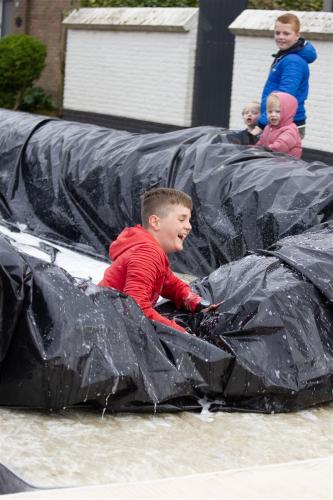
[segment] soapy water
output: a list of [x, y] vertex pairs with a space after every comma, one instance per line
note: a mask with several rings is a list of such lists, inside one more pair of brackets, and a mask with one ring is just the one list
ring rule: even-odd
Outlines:
[[53, 413], [30, 410], [0, 408], [0, 461], [20, 475], [27, 481], [39, 486], [68, 486], [150, 480], [175, 476], [179, 476], [310, 459], [331, 456], [333, 447], [332, 430], [333, 403], [300, 413], [267, 415], [262, 414], [210, 412], [206, 402], [202, 401], [201, 413], [191, 412], [144, 414], [110, 414], [106, 412], [101, 420], [100, 413], [87, 409], [69, 409]]

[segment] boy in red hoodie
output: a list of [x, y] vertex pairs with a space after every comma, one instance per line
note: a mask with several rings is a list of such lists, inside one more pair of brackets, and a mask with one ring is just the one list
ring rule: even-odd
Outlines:
[[174, 275], [170, 269], [167, 254], [181, 251], [185, 240], [191, 230], [190, 220], [192, 207], [192, 200], [186, 193], [169, 188], [156, 188], [144, 193], [141, 198], [141, 214], [142, 226], [138, 225], [123, 230], [115, 241], [111, 243], [109, 253], [113, 263], [105, 271], [103, 279], [98, 285], [112, 287], [127, 294], [134, 299], [148, 318], [165, 324], [184, 333], [184, 328], [159, 314], [154, 308], [160, 295], [175, 302], [176, 307], [187, 309], [192, 312], [206, 311], [217, 308], [216, 304], [210, 305], [198, 295], [191, 291], [190, 287]]
[[298, 129], [293, 120], [297, 109], [298, 103], [296, 98], [290, 94], [282, 92], [272, 92], [267, 99], [267, 115], [269, 122], [264, 129], [256, 146], [263, 146], [268, 149], [275, 152], [281, 152], [286, 153], [297, 158], [301, 158], [302, 151], [301, 140]]

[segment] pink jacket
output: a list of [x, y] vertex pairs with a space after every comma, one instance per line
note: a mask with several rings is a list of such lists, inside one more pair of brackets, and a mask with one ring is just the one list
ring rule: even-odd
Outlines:
[[301, 141], [297, 126], [292, 122], [297, 109], [298, 103], [296, 98], [288, 93], [280, 92], [273, 92], [273, 94], [277, 96], [280, 102], [280, 107], [281, 115], [279, 124], [277, 126], [267, 125], [261, 135], [259, 140], [256, 144], [256, 146], [264, 146], [275, 152], [281, 152], [286, 153], [297, 158], [301, 158], [302, 150]]

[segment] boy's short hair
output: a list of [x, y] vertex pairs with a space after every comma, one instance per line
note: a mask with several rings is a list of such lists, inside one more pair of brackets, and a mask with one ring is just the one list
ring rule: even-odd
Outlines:
[[276, 20], [277, 21], [283, 24], [290, 24], [295, 32], [295, 33], [299, 33], [300, 31], [300, 21], [298, 17], [294, 14], [288, 12], [278, 17]]
[[193, 205], [191, 197], [187, 194], [181, 191], [171, 188], [155, 188], [145, 192], [141, 197], [141, 219], [143, 227], [147, 227], [149, 218], [152, 215], [164, 216], [167, 212], [167, 208], [171, 205], [179, 205], [184, 206], [192, 211]]

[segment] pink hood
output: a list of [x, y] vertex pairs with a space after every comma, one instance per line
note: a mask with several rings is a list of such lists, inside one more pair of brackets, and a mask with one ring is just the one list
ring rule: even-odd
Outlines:
[[272, 95], [276, 95], [279, 100], [280, 104], [280, 121], [277, 127], [282, 127], [288, 125], [292, 123], [298, 107], [298, 102], [296, 98], [290, 94], [283, 92], [272, 92]]
[[293, 121], [298, 105], [297, 99], [293, 96], [287, 93], [281, 92], [273, 92], [272, 94], [278, 97], [280, 104], [280, 120], [278, 125], [274, 125], [268, 124], [262, 133], [256, 146], [263, 146], [274, 152], [286, 153], [297, 158], [301, 158], [302, 148], [300, 136], [297, 127]]

